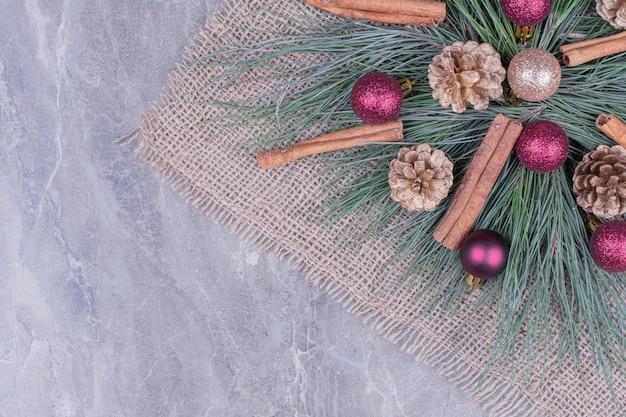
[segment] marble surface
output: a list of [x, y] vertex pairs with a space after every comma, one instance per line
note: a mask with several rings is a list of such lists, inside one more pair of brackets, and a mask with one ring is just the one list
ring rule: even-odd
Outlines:
[[140, 113], [160, 94], [168, 74], [207, 17], [219, 7], [218, 1], [4, 0], [0, 17], [0, 348], [0, 416], [383, 416], [474, 417], [487, 415], [430, 368], [419, 363], [370, 329], [281, 261], [272, 260], [193, 209], [134, 158], [132, 146], [121, 147], [112, 141], [132, 129]]

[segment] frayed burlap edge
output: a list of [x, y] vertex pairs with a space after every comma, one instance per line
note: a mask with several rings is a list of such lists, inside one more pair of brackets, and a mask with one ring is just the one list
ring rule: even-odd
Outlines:
[[[484, 409], [496, 416], [612, 416], [618, 413], [602, 378], [595, 369], [590, 351], [584, 347], [580, 365], [555, 366], [557, 346], [549, 346], [542, 365], [547, 371], [527, 379], [514, 376], [512, 367], [495, 365], [482, 382], [481, 375], [485, 366], [484, 349], [490, 345], [489, 328], [480, 327], [478, 320], [450, 315], [443, 309], [425, 315], [421, 304], [415, 302], [416, 289], [393, 289], [394, 277], [382, 269], [391, 254], [386, 242], [377, 241], [353, 250], [337, 247], [335, 243], [350, 220], [331, 225], [321, 225], [308, 216], [315, 204], [314, 195], [324, 183], [323, 162], [317, 157], [308, 158], [270, 171], [259, 170], [254, 157], [241, 154], [237, 145], [263, 132], [263, 126], [229, 127], [206, 121], [219, 117], [224, 110], [206, 103], [222, 100], [246, 100], [277, 87], [262, 76], [262, 70], [249, 72], [233, 85], [228, 83], [227, 71], [222, 67], [197, 65], [205, 56], [223, 45], [254, 41], [268, 35], [250, 30], [257, 27], [275, 33], [282, 33], [299, 21], [306, 27], [305, 13], [320, 19], [331, 18], [297, 0], [278, 1], [244, 0], [218, 14], [199, 32], [184, 59], [170, 75], [164, 93], [140, 118], [137, 129], [122, 139], [122, 143], [137, 143], [136, 156], [179, 192], [185, 201], [228, 227], [234, 233], [273, 256], [287, 260], [313, 282], [382, 335], [422, 362], [431, 365]], [[452, 337], [460, 319], [467, 320], [466, 329], [453, 342]], [[626, 392], [624, 380], [615, 379], [616, 392]], [[517, 373], [524, 375], [524, 364], [518, 364]], [[312, 132], [302, 132], [303, 139]]]

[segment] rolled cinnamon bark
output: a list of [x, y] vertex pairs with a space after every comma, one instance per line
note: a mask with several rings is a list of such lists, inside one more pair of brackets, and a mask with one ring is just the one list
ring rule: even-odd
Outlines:
[[327, 134], [292, 145], [286, 147], [263, 152], [259, 153], [257, 157], [259, 165], [263, 169], [273, 168], [306, 156], [358, 146], [374, 143], [391, 142], [398, 142], [403, 140], [402, 122], [398, 119], [387, 123], [376, 125], [366, 125]]
[[399, 118], [382, 124], [367, 124], [347, 129], [332, 132], [303, 141], [298, 143], [303, 144], [327, 141], [339, 139], [346, 139], [352, 137], [357, 137], [395, 129], [403, 130], [403, 123]]
[[577, 66], [595, 59], [614, 54], [626, 51], [626, 32], [620, 32], [620, 33], [606, 37], [577, 42], [561, 46], [560, 51], [562, 52], [564, 64], [569, 67]]
[[325, 10], [334, 14], [352, 18], [364, 19], [390, 23], [410, 25], [423, 25], [435, 27], [446, 18], [446, 6], [445, 2], [429, 0], [306, 0], [309, 5]]
[[609, 115], [603, 113], [598, 116], [596, 120], [596, 125], [601, 131], [618, 144], [625, 148], [626, 148], [626, 124], [614, 115]]
[[443, 242], [445, 238], [456, 223], [463, 214], [463, 210], [472, 196], [481, 176], [498, 145], [503, 135], [510, 120], [501, 114], [498, 114], [494, 119], [473, 158], [454, 195], [451, 203], [435, 231], [433, 235], [434, 239], [439, 242]]
[[461, 182], [446, 213], [433, 234], [434, 239], [442, 243], [447, 248], [451, 250], [458, 250], [461, 244], [473, 226], [498, 178], [517, 140], [523, 129], [521, 123], [509, 119], [499, 113], [494, 119]]
[[482, 209], [500, 174], [524, 127], [518, 122], [511, 121], [507, 126], [503, 136], [481, 176], [471, 198], [464, 209], [463, 214], [456, 223], [444, 240], [443, 245], [451, 250], [459, 250], [463, 241], [470, 231]]

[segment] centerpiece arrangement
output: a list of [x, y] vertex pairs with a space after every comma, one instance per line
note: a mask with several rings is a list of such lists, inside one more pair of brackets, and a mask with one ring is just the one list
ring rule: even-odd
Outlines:
[[[467, 322], [490, 324], [489, 345], [476, 354], [486, 357], [485, 375], [504, 364], [539, 364], [528, 368], [551, 373], [567, 359], [579, 367], [580, 351], [588, 348], [617, 405], [623, 406], [612, 382], [626, 370], [626, 139], [624, 120], [626, 40], [623, 30], [626, 20], [626, 3], [618, 1], [542, 0], [451, 0], [444, 2], [425, 0], [364, 1], [358, 0], [307, 0], [310, 5], [327, 13], [316, 19], [308, 6], [297, 1], [304, 17], [286, 32], [269, 31], [254, 43], [216, 45], [217, 52], [196, 60], [194, 66], [221, 65], [225, 70], [219, 82], [254, 90], [255, 72], [260, 67], [277, 87], [236, 102], [208, 101], [201, 103], [225, 110], [216, 120], [226, 129], [239, 125], [257, 126], [261, 134], [247, 140], [241, 150], [258, 158], [259, 169], [281, 170], [315, 154], [326, 181], [314, 212], [319, 222], [349, 221], [340, 245], [357, 250], [371, 240], [386, 239], [393, 251], [384, 268], [401, 276], [385, 289], [391, 293], [410, 288], [411, 302], [425, 305], [424, 313], [441, 308], [458, 319], [459, 335]], [[547, 341], [558, 346], [557, 363], [544, 363]], [[533, 375], [520, 373], [522, 385]]]

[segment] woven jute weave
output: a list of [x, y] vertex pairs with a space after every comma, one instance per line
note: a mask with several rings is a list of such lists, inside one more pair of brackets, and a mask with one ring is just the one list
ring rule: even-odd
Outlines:
[[[233, 232], [252, 242], [272, 255], [288, 259], [296, 268], [389, 340], [400, 344], [407, 354], [434, 367], [475, 401], [495, 416], [612, 416], [621, 415], [601, 374], [595, 366], [590, 347], [581, 342], [580, 363], [559, 363], [557, 342], [549, 341], [538, 347], [544, 351], [539, 361], [529, 364], [521, 354], [517, 361], [492, 366], [485, 378], [481, 378], [487, 359], [485, 352], [493, 343], [492, 315], [453, 314], [441, 307], [422, 315], [425, 302], [415, 302], [417, 287], [397, 287], [394, 283], [398, 277], [384, 268], [393, 253], [390, 242], [380, 239], [356, 248], [339, 244], [351, 218], [332, 224], [323, 224], [310, 217], [319, 203], [315, 196], [328, 179], [323, 175], [324, 161], [318, 157], [305, 158], [276, 169], [264, 171], [259, 168], [254, 156], [242, 154], [240, 144], [264, 133], [263, 126], [224, 126], [217, 120], [228, 109], [207, 103], [249, 100], [278, 88], [262, 67], [248, 72], [236, 83], [229, 85], [225, 65], [206, 65], [212, 58], [206, 58], [220, 45], [253, 44], [272, 33], [281, 33], [307, 23], [303, 10], [322, 20], [334, 18], [308, 7], [300, 0], [242, 0], [211, 19], [197, 35], [182, 61], [172, 72], [162, 96], [140, 118], [137, 131], [138, 143], [136, 153], [139, 159], [153, 168], [180, 193], [188, 203], [232, 228]], [[621, 403], [626, 403], [626, 378], [616, 374], [613, 381], [615, 393]], [[283, 64], [296, 67], [306, 60], [301, 57]], [[313, 132], [302, 132], [302, 139], [310, 137]], [[465, 302], [471, 302], [472, 293], [468, 290]], [[332, 59], [320, 53], [315, 59]], [[466, 324], [459, 330], [460, 320]]]

